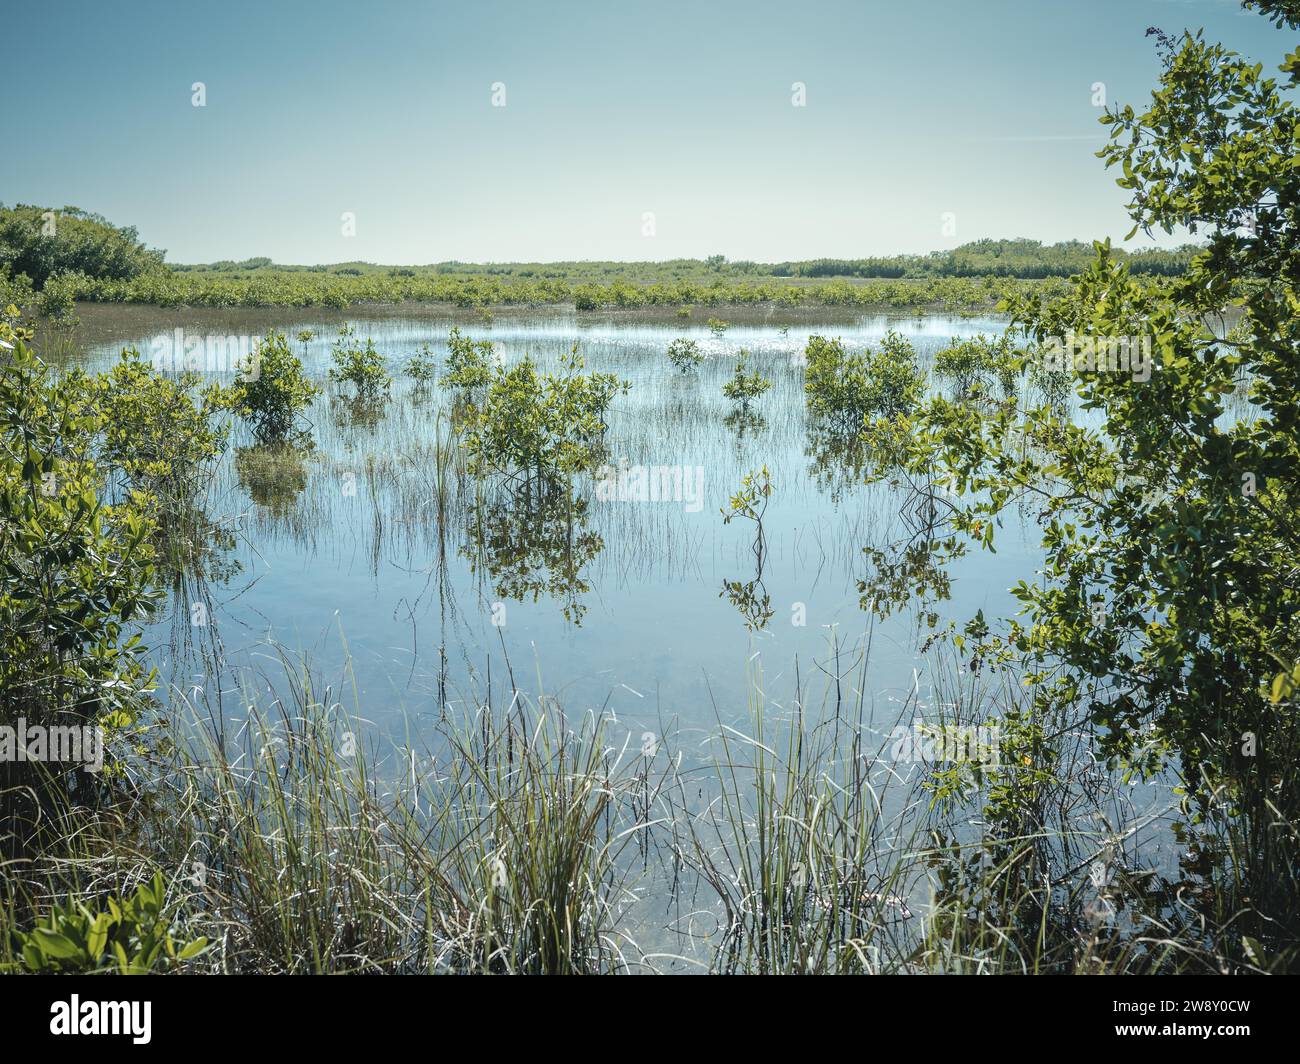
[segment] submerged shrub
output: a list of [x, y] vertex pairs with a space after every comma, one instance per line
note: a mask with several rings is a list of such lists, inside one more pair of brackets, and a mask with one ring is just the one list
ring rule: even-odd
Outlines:
[[419, 352], [409, 357], [403, 366], [403, 375], [409, 378], [414, 382], [417, 389], [424, 389], [437, 376], [436, 363], [428, 343], [424, 343]]
[[997, 380], [1005, 397], [1014, 394], [1019, 370], [1017, 356], [1011, 337], [1006, 335], [990, 339], [980, 335], [966, 340], [954, 340], [950, 346], [938, 352], [935, 357], [934, 370], [936, 376], [953, 381], [954, 389], [960, 398], [967, 398], [977, 386], [984, 387], [992, 380]]
[[467, 413], [464, 444], [470, 457], [469, 471], [476, 474], [501, 473], [513, 479], [546, 479], [594, 469], [600, 459], [600, 444], [607, 426], [604, 417], [615, 394], [627, 391], [629, 384], [611, 373], [581, 373], [584, 365], [576, 344], [562, 360], [561, 374], [540, 374], [536, 364], [528, 356], [511, 368], [496, 367], [485, 399]]
[[723, 386], [722, 390], [725, 397], [736, 403], [743, 409], [747, 408], [751, 402], [766, 392], [771, 387], [771, 381], [763, 376], [757, 371], [746, 373], [748, 351], [741, 350], [733, 375]]
[[491, 340], [475, 341], [468, 337], [462, 336], [458, 328], [452, 327], [447, 340], [448, 354], [443, 382], [446, 386], [467, 389], [483, 388], [492, 381], [493, 374], [493, 344]]
[[921, 397], [924, 385], [911, 344], [907, 339], [891, 331], [882, 340], [878, 352], [847, 354], [841, 341], [811, 336], [805, 351], [806, 366], [805, 391], [809, 410], [835, 431], [858, 434], [871, 419], [892, 420], [910, 413]]
[[386, 361], [375, 347], [372, 339], [367, 338], [363, 346], [359, 346], [354, 327], [346, 323], [341, 329], [332, 352], [334, 366], [329, 373], [330, 380], [355, 385], [357, 398], [370, 399], [389, 387], [391, 380], [386, 371]]
[[192, 505], [204, 485], [213, 461], [224, 452], [226, 430], [213, 424], [213, 416], [221, 404], [217, 390], [198, 395], [199, 375], [187, 373], [174, 378], [163, 374], [144, 361], [136, 350], [128, 349], [112, 369], [88, 382], [86, 400], [103, 415], [102, 454], [111, 467], [122, 472], [127, 485], [147, 493], [163, 511], [173, 514]]
[[704, 361], [704, 355], [700, 350], [697, 342], [687, 338], [679, 338], [672, 341], [667, 350], [667, 355], [670, 362], [675, 368], [684, 373], [694, 368]]
[[302, 434], [297, 428], [298, 416], [311, 405], [319, 390], [306, 376], [302, 363], [292, 352], [283, 333], [271, 332], [261, 343], [253, 355], [246, 373], [231, 386], [219, 393], [222, 403], [248, 422], [258, 443], [280, 442]]

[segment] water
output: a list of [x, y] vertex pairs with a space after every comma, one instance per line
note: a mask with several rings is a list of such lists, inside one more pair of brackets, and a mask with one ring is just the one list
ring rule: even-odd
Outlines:
[[[703, 323], [650, 315], [590, 316], [538, 311], [504, 313], [488, 324], [467, 313], [405, 307], [349, 314], [314, 310], [206, 311], [84, 307], [80, 364], [101, 370], [127, 345], [149, 354], [181, 329], [191, 334], [252, 336], [283, 329], [325, 392], [310, 411], [314, 448], [270, 471], [240, 425], [235, 427], [208, 499], [209, 517], [225, 535], [214, 540], [201, 573], [178, 581], [166, 609], [145, 634], [167, 692], [203, 702], [236, 724], [254, 699], [266, 707], [285, 691], [279, 653], [302, 657], [336, 700], [365, 723], [367, 745], [426, 741], [440, 716], [480, 705], [489, 690], [502, 706], [513, 688], [555, 696], [568, 715], [600, 710], [613, 717], [606, 738], [635, 752], [649, 736], [666, 739], [689, 767], [707, 764], [724, 725], [747, 735], [755, 682], [771, 715], [826, 704], [826, 692], [864, 680], [865, 749], [885, 745], [895, 725], [937, 715], [957, 664], [920, 650], [930, 630], [913, 608], [876, 621], [863, 606], [859, 583], [872, 573], [863, 550], [904, 543], [917, 529], [911, 492], [887, 483], [864, 484], [841, 452], [824, 449], [806, 415], [799, 355], [813, 333], [842, 338], [852, 351], [875, 345], [890, 328], [910, 338], [924, 367], [953, 338], [1000, 332], [1006, 324], [996, 318], [845, 316], [727, 312], [735, 322], [719, 337]], [[498, 509], [475, 521], [473, 477], [456, 477], [440, 507], [433, 453], [448, 431], [453, 395], [436, 385], [423, 394], [399, 376], [379, 416], [367, 416], [326, 380], [331, 342], [345, 319], [386, 356], [392, 374], [427, 341], [440, 359], [453, 324], [474, 339], [491, 339], [507, 365], [528, 354], [550, 369], [576, 342], [589, 370], [617, 373], [632, 385], [611, 407], [608, 437], [610, 463], [676, 471], [701, 492], [659, 502], [604, 497], [591, 476], [577, 479], [573, 491], [586, 505], [585, 523], [539, 522], [525, 510]], [[1037, 530], [1008, 514], [994, 554], [978, 550], [950, 565], [951, 599], [937, 605], [940, 622], [1013, 616], [1018, 604], [1006, 589], [1037, 570]], [[754, 524], [720, 515], [745, 474], [765, 465], [774, 489], [762, 520], [766, 551], [759, 593], [768, 595], [769, 620], [758, 625], [722, 593], [724, 581], [755, 580]], [[649, 870], [641, 901], [625, 917], [643, 947], [677, 953], [698, 935], [664, 914], [677, 870], [667, 864]], [[721, 391], [742, 347], [773, 386], [738, 420]], [[708, 357], [696, 370], [680, 375], [664, 355], [678, 336], [694, 338]], [[1173, 866], [1173, 842], [1161, 823], [1142, 828], [1144, 852], [1157, 868]], [[1154, 809], [1161, 795], [1125, 789], [1112, 797], [1117, 823]], [[685, 800], [707, 802], [708, 770], [691, 789]], [[885, 776], [914, 779], [924, 765], [886, 767]], [[483, 545], [515, 564], [491, 564]], [[292, 338], [304, 328], [316, 334], [305, 346]], [[865, 674], [853, 667], [869, 644]]]
[[[797, 663], [806, 684], [833, 645], [859, 642], [872, 624], [857, 585], [870, 572], [862, 550], [898, 542], [908, 536], [903, 489], [859, 483], [836, 452], [819, 456], [805, 413], [799, 355], [814, 332], [842, 338], [851, 350], [873, 345], [891, 328], [910, 338], [924, 365], [952, 338], [1000, 332], [1005, 323], [992, 318], [774, 315], [716, 313], [738, 319], [719, 337], [700, 320], [586, 316], [535, 311], [484, 321], [439, 310], [385, 309], [348, 314], [308, 309], [228, 312], [84, 307], [85, 365], [100, 369], [126, 345], [157, 352], [180, 328], [191, 335], [260, 335], [275, 327], [286, 331], [314, 379], [329, 389], [311, 412], [315, 447], [290, 474], [257, 475], [258, 452], [237, 426], [218, 469], [209, 508], [215, 523], [235, 533], [230, 549], [213, 551], [217, 577], [189, 583], [147, 637], [167, 683], [240, 704], [249, 669], [266, 665], [268, 642], [306, 656], [319, 676], [347, 690], [348, 702], [381, 732], [397, 736], [440, 713], [441, 702], [478, 699], [489, 677], [554, 694], [571, 710], [605, 707], [634, 735], [669, 727], [704, 734], [747, 714], [747, 662], [759, 654], [767, 693], [778, 705], [790, 693]], [[343, 319], [374, 340], [393, 372], [426, 341], [441, 359], [453, 323], [475, 339], [491, 339], [508, 365], [528, 354], [550, 368], [576, 342], [589, 370], [615, 372], [632, 386], [612, 407], [608, 440], [612, 463], [673, 470], [702, 492], [660, 502], [598, 497], [592, 477], [579, 478], [574, 491], [589, 504], [577, 572], [563, 572], [572, 554], [524, 513], [496, 512], [481, 522], [482, 537], [561, 562], [530, 572], [531, 586], [509, 586], [502, 571], [485, 562], [472, 534], [472, 478], [460, 481], [439, 524], [430, 447], [446, 426], [452, 396], [436, 385], [423, 397], [400, 377], [380, 418], [362, 418], [326, 379], [331, 343]], [[982, 608], [989, 617], [1015, 611], [1006, 588], [1033, 571], [1036, 555], [1022, 528], [1007, 527], [994, 554], [979, 552], [953, 566], [953, 597], [941, 612], [961, 622]], [[924, 693], [932, 660], [917, 653], [923, 633], [913, 612], [874, 624], [866, 699], [886, 717], [915, 686]], [[747, 582], [756, 577], [752, 522], [723, 523], [720, 512], [746, 473], [766, 465], [775, 487], [763, 522], [767, 553], [762, 578], [772, 618], [756, 629], [721, 592], [724, 580]], [[742, 347], [773, 385], [740, 423], [720, 391]], [[678, 335], [694, 338], [708, 357], [692, 374], [674, 372], [663, 352]], [[317, 335], [305, 346], [291, 339], [303, 328]]]

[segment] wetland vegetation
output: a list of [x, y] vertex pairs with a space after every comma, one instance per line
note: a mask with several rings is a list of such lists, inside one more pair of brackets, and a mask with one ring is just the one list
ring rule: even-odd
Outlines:
[[[0, 214], [0, 968], [36, 972], [415, 973], [1286, 973], [1300, 964], [1300, 585], [1294, 560], [1300, 499], [1300, 322], [1295, 51], [1275, 76], [1195, 34], [1161, 40], [1164, 76], [1148, 107], [1111, 109], [1104, 163], [1118, 168], [1135, 229], [1196, 232], [1195, 247], [1127, 254], [1110, 245], [983, 241], [929, 256], [759, 264], [727, 262], [281, 267], [262, 259], [179, 268], [99, 216], [19, 205]], [[1287, 3], [1250, 3], [1294, 31], [1300, 17]]]

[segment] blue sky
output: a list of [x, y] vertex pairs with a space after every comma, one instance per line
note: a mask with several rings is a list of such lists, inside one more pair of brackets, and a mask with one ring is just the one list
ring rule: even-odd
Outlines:
[[[0, 94], [7, 146], [0, 159], [0, 201], [80, 206], [137, 228], [179, 263], [268, 255], [281, 262], [615, 259], [659, 259], [717, 254], [764, 261], [929, 251], [988, 236], [1054, 240], [1125, 235], [1124, 194], [1093, 154], [1103, 141], [1092, 85], [1102, 81], [1108, 101], [1145, 103], [1159, 68], [1146, 27], [1197, 28], [1273, 68], [1296, 42], [1233, 0], [742, 0], [553, 0], [549, 2], [204, 2], [6, 4], [8, 60]], [[206, 84], [207, 106], [191, 106], [193, 82]], [[794, 82], [806, 84], [806, 107], [791, 106]], [[505, 83], [506, 107], [491, 106], [495, 82]], [[356, 236], [342, 235], [342, 213], [355, 214]]]

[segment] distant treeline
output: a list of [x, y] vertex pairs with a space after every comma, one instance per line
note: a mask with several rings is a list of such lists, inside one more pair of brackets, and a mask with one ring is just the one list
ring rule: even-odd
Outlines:
[[[66, 315], [78, 301], [217, 306], [347, 306], [359, 303], [418, 301], [451, 302], [465, 306], [571, 303], [578, 309], [745, 304], [978, 308], [990, 306], [1007, 296], [1017, 283], [1054, 282], [1083, 271], [1093, 259], [1093, 245], [1077, 242], [1043, 245], [1033, 240], [979, 241], [928, 255], [777, 263], [731, 262], [723, 256], [650, 262], [467, 263], [454, 261], [418, 266], [386, 266], [360, 262], [305, 266], [277, 265], [267, 256], [197, 265], [166, 265], [163, 251], [144, 246], [133, 227], [117, 227], [98, 215], [72, 207], [52, 209], [22, 204], [0, 210], [0, 308], [12, 302], [46, 316]], [[1197, 249], [1189, 246], [1174, 250], [1116, 254], [1126, 258], [1134, 272], [1160, 278], [1182, 274]]]
[[[962, 245], [950, 251], [938, 251], [922, 256], [899, 256], [856, 259], [823, 259], [775, 264], [771, 269], [772, 275], [782, 277], [850, 277], [873, 278], [999, 276], [1025, 278], [1067, 277], [1082, 272], [1095, 258], [1095, 250], [1091, 242], [1071, 241], [1048, 245], [1027, 239], [1007, 240], [985, 239]], [[1184, 273], [1199, 248], [1192, 244], [1170, 250], [1155, 249], [1136, 252], [1114, 251], [1114, 257], [1127, 262], [1134, 274], [1174, 276]]]
[[[182, 271], [240, 273], [262, 270], [323, 273], [357, 276], [375, 273], [407, 277], [429, 274], [608, 283], [621, 280], [644, 284], [686, 280], [792, 278], [846, 278], [915, 279], [942, 277], [1010, 277], [1031, 279], [1072, 276], [1087, 268], [1096, 254], [1090, 242], [1071, 241], [1048, 245], [1029, 239], [1003, 240], [987, 239], [928, 254], [839, 259], [826, 258], [775, 263], [728, 260], [720, 254], [708, 258], [634, 262], [596, 261], [568, 261], [548, 263], [475, 263], [451, 261], [419, 266], [387, 266], [357, 261], [325, 266], [276, 265], [267, 257], [173, 267]], [[1175, 276], [1184, 272], [1198, 247], [1189, 244], [1173, 250], [1154, 249], [1136, 252], [1114, 251], [1137, 274]]]

